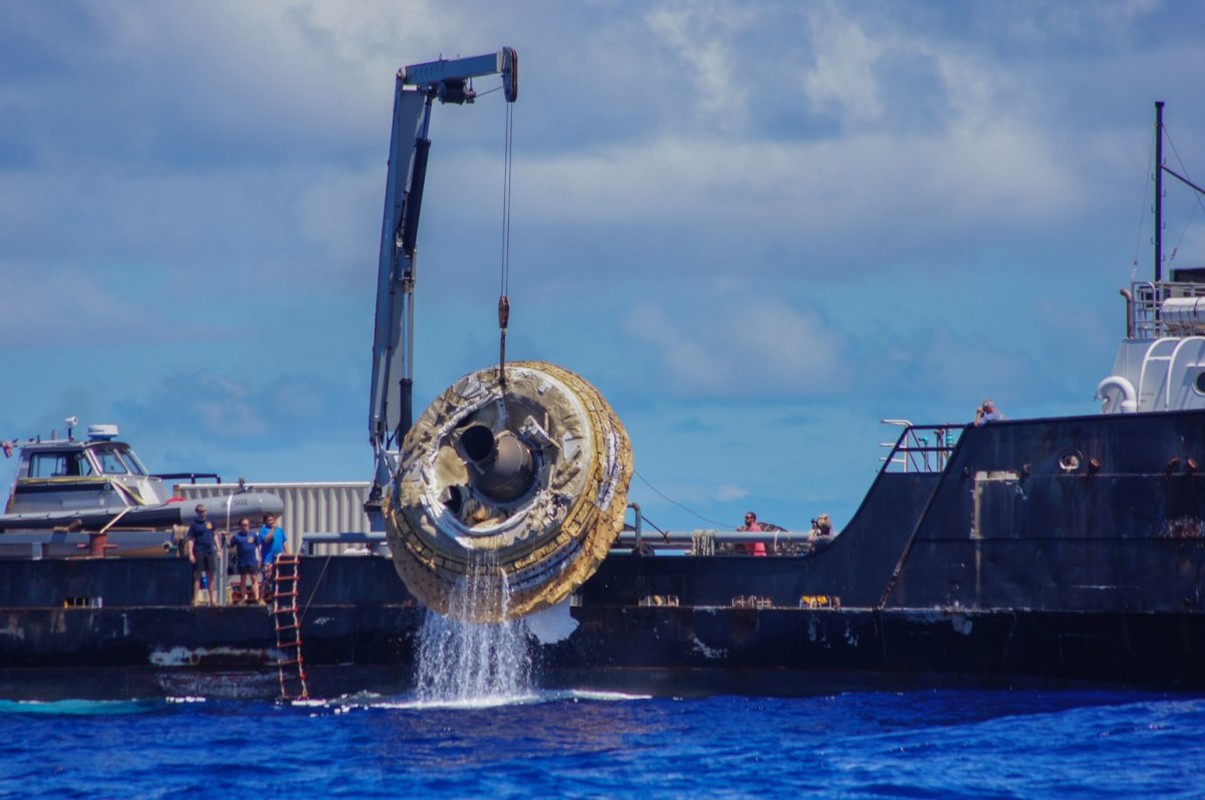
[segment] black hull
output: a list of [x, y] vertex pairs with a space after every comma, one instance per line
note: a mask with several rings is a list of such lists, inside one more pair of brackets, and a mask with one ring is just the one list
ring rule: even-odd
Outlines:
[[546, 684], [680, 695], [713, 692], [784, 696], [810, 695], [849, 691], [936, 688], [1025, 688], [1122, 687], [1180, 691], [1205, 691], [1205, 618], [1180, 615], [933, 611], [873, 609], [769, 609], [645, 608], [584, 615], [581, 632], [544, 654]]
[[[620, 691], [676, 696], [711, 693], [798, 696], [850, 691], [938, 688], [1139, 688], [1170, 691], [1205, 691], [1205, 619], [1197, 615], [931, 611], [875, 609], [778, 609], [627, 607], [574, 612], [579, 628], [564, 643], [536, 645], [539, 684], [545, 687]], [[0, 696], [13, 698], [189, 696], [273, 697], [279, 694], [277, 656], [269, 614], [261, 608], [28, 609], [6, 615], [5, 646], [0, 652]], [[311, 606], [303, 631], [305, 664], [312, 695], [326, 697], [365, 691], [396, 694], [412, 688], [415, 657], [425, 611], [415, 606], [389, 605], [367, 609], [350, 606]], [[19, 645], [9, 637], [20, 630]]]
[[[1195, 692], [1205, 690], [1205, 506], [1205, 411], [1010, 422], [967, 431], [942, 472], [881, 473], [854, 518], [830, 547], [810, 557], [612, 555], [577, 593], [570, 612], [578, 627], [561, 641], [534, 643], [541, 685], [679, 695], [700, 692], [800, 695], [852, 690], [945, 687], [1122, 687]], [[142, 696], [158, 694], [277, 694], [274, 629], [265, 608], [193, 608], [187, 562], [163, 559], [0, 561], [0, 694], [8, 696]], [[362, 690], [397, 692], [409, 689], [424, 615], [385, 560], [369, 557], [302, 559], [301, 594], [303, 652], [314, 695], [329, 696]]]
[[[183, 558], [0, 561], [0, 697], [49, 699], [67, 697], [110, 698], [169, 696], [271, 697], [280, 695], [277, 643], [273, 616], [267, 606], [194, 606], [191, 602], [191, 567]], [[357, 691], [397, 691], [409, 682], [414, 643], [426, 612], [407, 594], [389, 562], [378, 558], [344, 557], [303, 559], [301, 609], [303, 652], [310, 691], [330, 696]]]

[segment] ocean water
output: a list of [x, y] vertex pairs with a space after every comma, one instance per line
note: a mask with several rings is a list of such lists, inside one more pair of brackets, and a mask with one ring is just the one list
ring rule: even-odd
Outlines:
[[518, 696], [442, 703], [403, 697], [362, 696], [289, 704], [181, 699], [134, 702], [0, 702], [0, 797], [107, 798], [343, 797], [354, 798], [716, 797], [921, 798], [1205, 798], [1205, 698], [1131, 693], [962, 691], [848, 694], [802, 699], [768, 699], [724, 696], [684, 699], [532, 691]]

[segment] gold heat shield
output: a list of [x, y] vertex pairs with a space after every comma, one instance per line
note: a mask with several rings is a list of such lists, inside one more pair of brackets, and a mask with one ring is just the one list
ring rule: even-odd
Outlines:
[[[410, 592], [434, 611], [478, 622], [495, 622], [520, 617], [563, 601], [596, 571], [622, 529], [633, 466], [628, 434], [598, 390], [575, 373], [546, 362], [527, 361], [507, 364], [505, 392], [495, 366], [464, 376], [442, 393], [424, 412], [404, 439], [402, 462], [385, 496], [384, 515], [395, 566]], [[487, 425], [496, 435], [506, 430], [518, 436], [532, 453], [530, 488], [514, 500], [499, 503], [473, 488], [468, 464], [456, 447], [459, 434], [472, 424]]]

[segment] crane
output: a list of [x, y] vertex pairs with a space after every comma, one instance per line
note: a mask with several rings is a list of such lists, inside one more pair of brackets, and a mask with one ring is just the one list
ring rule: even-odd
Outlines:
[[414, 288], [416, 273], [416, 242], [430, 147], [429, 126], [434, 101], [459, 105], [473, 103], [477, 96], [471, 84], [472, 78], [500, 74], [505, 101], [515, 103], [518, 93], [518, 55], [513, 48], [505, 47], [494, 53], [448, 60], [444, 59], [403, 67], [397, 71], [379, 261], [369, 414], [369, 435], [374, 454], [374, 480], [366, 507], [374, 530], [384, 529], [380, 511], [381, 488], [387, 485], [399, 462], [401, 443], [412, 422]]

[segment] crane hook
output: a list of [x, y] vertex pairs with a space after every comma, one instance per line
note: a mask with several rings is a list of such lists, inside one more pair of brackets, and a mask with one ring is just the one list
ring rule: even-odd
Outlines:
[[499, 296], [498, 309], [498, 320], [500, 331], [500, 349], [499, 372], [499, 379], [502, 390], [505, 394], [506, 386], [505, 360], [506, 348], [506, 337], [509, 320], [510, 306], [508, 295], [503, 294]]

